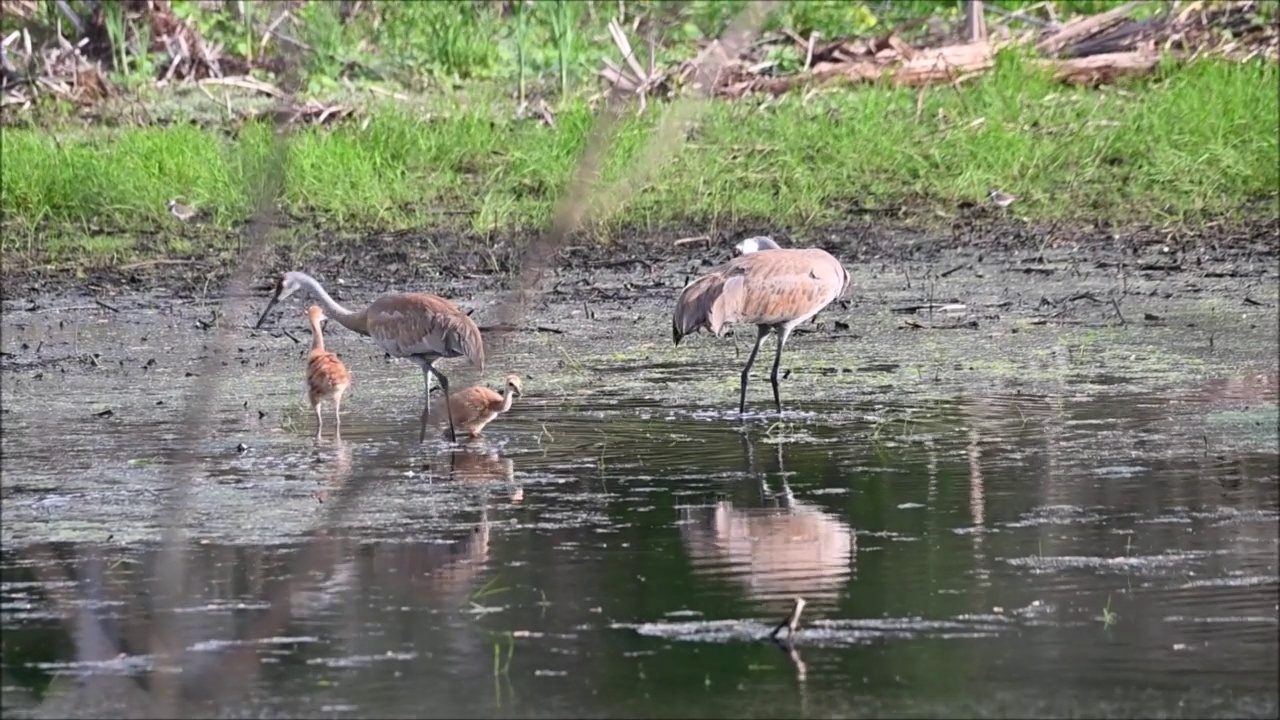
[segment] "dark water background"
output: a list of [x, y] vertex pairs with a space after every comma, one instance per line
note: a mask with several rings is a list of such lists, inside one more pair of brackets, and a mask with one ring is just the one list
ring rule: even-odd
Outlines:
[[[218, 414], [187, 516], [186, 597], [172, 616], [183, 652], [179, 658], [153, 656], [147, 643], [155, 621], [157, 509], [164, 496], [158, 457], [174, 436], [172, 421], [66, 422], [54, 454], [31, 407], [55, 415], [75, 400], [20, 395], [4, 426], [3, 693], [5, 717], [122, 711], [161, 674], [180, 668], [189, 709], [214, 707], [223, 716], [761, 716], [942, 715], [1271, 716], [1279, 703], [1276, 394], [1245, 381], [1222, 381], [1164, 394], [1053, 393], [807, 402], [780, 423], [756, 416], [743, 427], [732, 413], [634, 399], [527, 397], [479, 443], [451, 451], [436, 443], [418, 449], [408, 399], [369, 389], [362, 409], [344, 418], [342, 440], [308, 438], [313, 419], [301, 411], [283, 429], [251, 411]], [[807, 601], [801, 632], [790, 649], [763, 638], [799, 595]], [[345, 509], [335, 525], [314, 531], [338, 507]], [[143, 408], [155, 399], [134, 394], [127, 402]]]

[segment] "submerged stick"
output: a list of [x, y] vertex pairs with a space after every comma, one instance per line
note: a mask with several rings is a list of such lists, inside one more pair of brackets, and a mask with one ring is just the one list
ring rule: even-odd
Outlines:
[[791, 611], [782, 622], [778, 624], [770, 634], [770, 639], [776, 640], [780, 631], [784, 628], [788, 629], [787, 641], [790, 642], [793, 636], [798, 630], [801, 615], [806, 603], [804, 599], [800, 597], [796, 597]]

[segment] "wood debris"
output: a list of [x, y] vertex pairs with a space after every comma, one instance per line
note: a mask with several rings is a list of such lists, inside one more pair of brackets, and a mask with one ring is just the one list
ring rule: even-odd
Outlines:
[[603, 58], [604, 68], [598, 73], [616, 92], [633, 94], [638, 97], [641, 113], [647, 105], [647, 97], [657, 89], [666, 78], [665, 74], [659, 72], [656, 65], [656, 54], [652, 39], [649, 45], [649, 59], [647, 67], [641, 65], [626, 34], [616, 20], [609, 20], [608, 31], [622, 55], [624, 67], [616, 64], [607, 57]]
[[[264, 58], [257, 61], [231, 53], [219, 44], [207, 42], [193, 26], [174, 13], [171, 0], [121, 0], [111, 7], [119, 9], [124, 37], [114, 37], [108, 28], [107, 3], [53, 3], [53, 17], [38, 12], [39, 3], [28, 0], [6, 0], [0, 6], [3, 16], [19, 20], [23, 26], [3, 38], [3, 60], [0, 64], [0, 106], [26, 108], [41, 95], [50, 95], [83, 106], [92, 105], [119, 93], [108, 78], [111, 71], [131, 70], [142, 55], [156, 68], [154, 80], [157, 84], [217, 81], [274, 95], [267, 84], [248, 77], [253, 67], [275, 68], [279, 58]], [[280, 3], [278, 17], [284, 17], [296, 2]]]
[[[1162, 56], [1186, 61], [1208, 53], [1239, 61], [1260, 57], [1280, 62], [1280, 31], [1259, 16], [1260, 0], [1228, 2], [1194, 2], [1182, 7], [1171, 3], [1156, 15], [1140, 19], [1130, 17], [1142, 4], [1127, 2], [1103, 13], [1058, 23], [1056, 18], [1041, 20], [1021, 12], [989, 11], [1001, 16], [1001, 22], [992, 27], [969, 16], [962, 27], [943, 29], [936, 18], [919, 19], [876, 38], [821, 40], [785, 31], [756, 44], [749, 56], [725, 59], [724, 70], [713, 81], [716, 96], [734, 98], [754, 93], [779, 95], [798, 88], [835, 82], [852, 83], [887, 81], [899, 86], [920, 87], [938, 84], [957, 84], [992, 69], [996, 51], [1007, 46], [1031, 45], [1043, 56], [1036, 61], [1051, 70], [1060, 82], [1095, 86], [1123, 76], [1143, 74], [1155, 68]], [[607, 58], [599, 75], [616, 91], [652, 96], [660, 91], [669, 92], [686, 82], [699, 59], [721, 50], [714, 41], [704, 46], [697, 58], [670, 68], [642, 69], [633, 61], [629, 71]], [[801, 70], [780, 73], [778, 63], [765, 58], [770, 49], [790, 46], [804, 61]], [[629, 47], [616, 24], [610, 27], [616, 43], [628, 56]], [[914, 46], [903, 39], [908, 33], [924, 29]], [[1024, 27], [1016, 34], [1011, 28], [1015, 20]]]
[[[1153, 70], [1163, 57], [1185, 62], [1208, 54], [1243, 62], [1259, 57], [1280, 63], [1280, 28], [1263, 17], [1263, 0], [1197, 1], [1159, 4], [1154, 15], [1133, 17], [1152, 4], [1126, 1], [1103, 13], [1060, 21], [1051, 2], [1010, 10], [971, 0], [960, 22], [924, 16], [873, 38], [827, 38], [785, 30], [757, 41], [739, 57], [728, 57], [718, 40], [703, 44], [695, 57], [681, 63], [658, 63], [653, 28], [611, 21], [607, 29], [618, 53], [603, 58], [599, 74], [609, 98], [635, 97], [642, 112], [651, 98], [672, 96], [683, 87], [704, 87], [723, 99], [758, 93], [777, 96], [795, 89], [838, 83], [888, 82], [900, 86], [955, 85], [991, 70], [997, 50], [1014, 45], [1036, 50], [1039, 62], [1064, 83], [1094, 85]], [[208, 85], [229, 86], [281, 99], [280, 89], [251, 71], [282, 72], [282, 56], [267, 49], [274, 42], [310, 51], [300, 39], [297, 10], [309, 0], [284, 0], [262, 5], [272, 8], [248, 44], [234, 50], [209, 41], [166, 0], [125, 0], [79, 3], [2, 0], [0, 14], [13, 29], [0, 39], [0, 107], [6, 114], [28, 108], [40, 97], [53, 97], [84, 108], [121, 94], [111, 81], [111, 71], [135, 71], [144, 56], [158, 84], [193, 84], [208, 95]], [[296, 120], [324, 123], [349, 115], [352, 109], [342, 105], [300, 107]], [[199, 8], [241, 14], [247, 3], [201, 0]], [[343, 2], [339, 13], [344, 21], [360, 11], [377, 13], [377, 3]], [[550, 125], [556, 121], [544, 104], [531, 104], [519, 113]], [[119, 12], [124, 38], [109, 33], [108, 9]], [[631, 36], [646, 32], [645, 48]]]
[[250, 109], [242, 109], [236, 115], [243, 121], [254, 120], [269, 115], [273, 116], [275, 123], [280, 127], [308, 124], [322, 126], [357, 114], [357, 109], [349, 105], [323, 102], [319, 100], [313, 99], [301, 104], [287, 104], [262, 110]]

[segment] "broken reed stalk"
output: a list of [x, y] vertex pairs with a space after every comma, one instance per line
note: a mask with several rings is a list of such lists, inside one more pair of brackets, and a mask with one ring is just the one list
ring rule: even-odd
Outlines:
[[[172, 490], [162, 508], [163, 523], [162, 548], [156, 572], [161, 591], [156, 595], [157, 605], [153, 617], [152, 652], [158, 656], [171, 659], [179, 657], [185, 646], [178, 630], [175, 611], [183, 605], [186, 561], [185, 515], [191, 480], [198, 466], [196, 447], [205, 438], [206, 418], [223, 381], [221, 359], [233, 346], [232, 332], [241, 329], [227, 322], [218, 329], [213, 339], [213, 347], [198, 375], [202, 379], [187, 402], [178, 440], [169, 458]], [[287, 148], [286, 112], [278, 112], [272, 151], [262, 172], [257, 207], [248, 225], [246, 246], [228, 283], [224, 301], [231, 304], [226, 314], [235, 318], [248, 297], [249, 279], [256, 275], [275, 219], [277, 201], [283, 186]], [[160, 717], [175, 717], [182, 706], [180, 675], [176, 673], [158, 673], [153, 678], [153, 698]]]
[[[199, 381], [187, 400], [176, 441], [168, 453], [165, 473], [170, 489], [161, 505], [161, 545], [155, 568], [157, 589], [153, 596], [152, 619], [149, 636], [149, 653], [161, 661], [176, 662], [186, 648], [177, 621], [185, 600], [186, 538], [183, 530], [191, 483], [198, 466], [198, 446], [207, 436], [207, 415], [218, 394], [222, 379], [221, 357], [232, 347], [232, 326], [221, 326], [213, 339], [214, 349], [205, 359]], [[284, 128], [277, 128], [274, 150], [264, 170], [257, 210], [248, 228], [246, 249], [231, 276], [227, 293], [233, 306], [247, 296], [248, 278], [255, 274], [266, 244], [284, 175], [284, 162], [287, 152]], [[181, 675], [177, 673], [152, 672], [148, 713], [160, 718], [185, 716]], [[298, 86], [294, 72], [293, 86]], [[37, 546], [36, 555], [44, 548]]]
[[787, 641], [789, 644], [799, 628], [800, 620], [806, 601], [801, 597], [796, 597], [791, 611], [773, 630], [770, 634], [770, 639], [777, 641], [777, 636], [784, 627], [788, 630]]

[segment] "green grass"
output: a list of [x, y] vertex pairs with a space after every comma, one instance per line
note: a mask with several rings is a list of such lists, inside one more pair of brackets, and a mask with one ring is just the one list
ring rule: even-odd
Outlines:
[[[1157, 77], [1110, 90], [1071, 89], [1054, 83], [1014, 55], [1001, 55], [994, 73], [961, 90], [929, 88], [917, 112], [918, 91], [883, 87], [829, 90], [813, 97], [712, 103], [684, 147], [614, 217], [600, 218], [596, 230], [669, 224], [765, 222], [799, 227], [839, 219], [856, 203], [866, 206], [906, 205], [923, 216], [954, 214], [959, 201], [981, 201], [992, 186], [1021, 197], [1010, 213], [1027, 219], [1183, 220], [1239, 212], [1247, 202], [1278, 197], [1276, 65], [1208, 61], [1163, 70]], [[545, 227], [584, 145], [593, 117], [584, 101], [568, 101], [552, 126], [512, 119], [511, 109], [483, 99], [428, 116], [401, 104], [371, 107], [368, 123], [350, 122], [331, 129], [304, 129], [293, 135], [282, 202], [286, 210], [326, 225], [336, 223], [355, 231], [450, 224], [481, 231]], [[174, 228], [163, 201], [172, 194], [212, 213], [215, 225], [229, 230], [243, 222], [254, 202], [254, 182], [271, 146], [268, 126], [249, 124], [231, 141], [220, 131], [185, 125], [67, 130], [5, 128], [1, 134], [0, 192], [5, 252], [36, 256], [81, 249], [118, 258], [137, 251], [122, 237]], [[614, 179], [633, 164], [661, 113], [628, 118], [611, 149], [604, 177]], [[166, 242], [151, 251], [178, 252]]]

